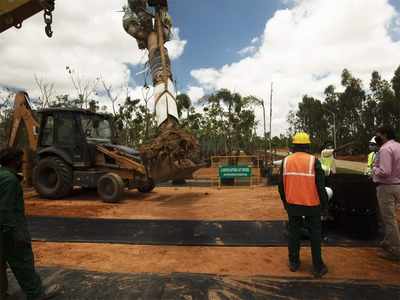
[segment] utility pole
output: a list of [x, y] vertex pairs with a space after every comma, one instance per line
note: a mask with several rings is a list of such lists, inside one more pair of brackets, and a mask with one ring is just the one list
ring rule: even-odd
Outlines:
[[264, 164], [266, 168], [267, 158], [267, 139], [266, 122], [266, 115], [265, 100], [263, 99], [261, 103], [261, 104], [263, 108], [263, 118], [264, 136]]
[[273, 82], [271, 83], [270, 96], [270, 115], [269, 132], [269, 150], [270, 152], [271, 166], [273, 162], [272, 151], [272, 117], [273, 99]]

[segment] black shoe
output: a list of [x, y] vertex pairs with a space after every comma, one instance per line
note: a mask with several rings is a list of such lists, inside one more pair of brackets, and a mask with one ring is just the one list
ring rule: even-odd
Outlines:
[[291, 272], [297, 272], [299, 270], [300, 266], [300, 262], [299, 261], [297, 262], [289, 262], [289, 268]]
[[328, 269], [325, 264], [322, 264], [322, 266], [318, 268], [313, 270], [313, 274], [314, 278], [321, 278], [328, 273]]
[[42, 295], [41, 295], [37, 298], [34, 300], [46, 300], [51, 299], [59, 295], [61, 291], [61, 286], [57, 284], [55, 284], [46, 288]]
[[377, 256], [379, 257], [386, 260], [394, 262], [400, 262], [400, 255], [397, 255], [388, 251], [386, 251], [382, 253]]
[[384, 251], [389, 252], [390, 252], [391, 248], [390, 249], [390, 244], [385, 241], [381, 241], [383, 242], [380, 242], [380, 246]]
[[7, 293], [1, 294], [0, 293], [0, 300], [1, 298], [2, 300], [3, 298], [2, 299], [1, 297], [4, 297], [4, 298], [5, 299], [9, 299], [9, 298], [11, 295], [10, 294], [6, 292]]

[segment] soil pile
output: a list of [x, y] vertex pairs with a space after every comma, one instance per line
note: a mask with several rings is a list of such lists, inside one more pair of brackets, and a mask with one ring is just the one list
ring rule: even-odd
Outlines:
[[142, 158], [146, 166], [148, 167], [151, 174], [154, 179], [159, 181], [171, 179], [175, 179], [178, 177], [184, 178], [191, 177], [192, 173], [198, 168], [194, 162], [195, 157], [198, 155], [199, 149], [199, 144], [195, 137], [179, 127], [177, 123], [173, 124], [170, 123], [161, 127], [159, 135], [148, 144], [142, 145], [139, 150]]

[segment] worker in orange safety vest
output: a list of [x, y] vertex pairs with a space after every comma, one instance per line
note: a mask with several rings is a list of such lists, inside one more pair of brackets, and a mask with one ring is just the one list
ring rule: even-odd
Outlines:
[[325, 187], [325, 175], [319, 160], [310, 154], [310, 146], [311, 142], [308, 134], [301, 132], [294, 135], [293, 140], [293, 153], [284, 159], [281, 168], [281, 178], [279, 186], [280, 195], [289, 218], [288, 226], [289, 236], [288, 248], [289, 252], [289, 267], [292, 272], [298, 271], [300, 267], [300, 254], [301, 232], [305, 222], [306, 227], [310, 230], [310, 237], [314, 271], [313, 272], [314, 277], [319, 278], [326, 274], [329, 271], [323, 261], [321, 251], [322, 229], [321, 218], [322, 212], [327, 209], [328, 197]]

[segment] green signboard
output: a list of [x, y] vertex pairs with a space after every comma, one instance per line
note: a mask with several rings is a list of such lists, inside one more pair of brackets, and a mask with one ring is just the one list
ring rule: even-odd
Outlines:
[[221, 166], [219, 169], [219, 177], [222, 179], [234, 178], [243, 177], [251, 177], [252, 175], [252, 168], [248, 166], [241, 166], [237, 165], [239, 166]]

